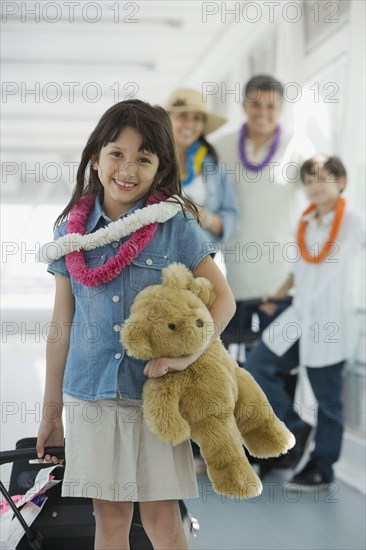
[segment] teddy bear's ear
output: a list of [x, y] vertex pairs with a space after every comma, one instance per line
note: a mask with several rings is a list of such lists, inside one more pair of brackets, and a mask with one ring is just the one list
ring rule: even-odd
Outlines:
[[163, 286], [169, 286], [174, 288], [183, 289], [188, 289], [193, 281], [194, 281], [194, 277], [190, 270], [183, 264], [177, 263], [172, 263], [167, 267], [162, 270], [162, 282]]
[[185, 265], [178, 263], [173, 263], [162, 270], [162, 280], [163, 286], [168, 286], [175, 289], [190, 290], [199, 297], [209, 310], [216, 297], [214, 293], [212, 283], [207, 279], [203, 277], [195, 278], [190, 270]]
[[207, 279], [203, 277], [192, 278], [194, 279], [189, 287], [189, 291], [190, 290], [199, 297], [208, 309], [210, 309], [216, 297], [214, 292], [212, 283]]

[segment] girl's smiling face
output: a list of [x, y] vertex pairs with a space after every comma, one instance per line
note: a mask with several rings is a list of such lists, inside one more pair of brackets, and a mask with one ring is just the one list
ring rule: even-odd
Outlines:
[[133, 127], [125, 127], [114, 142], [102, 147], [98, 158], [92, 158], [92, 168], [98, 171], [98, 175], [104, 190], [103, 208], [108, 217], [115, 220], [130, 209], [142, 198], [148, 193], [155, 178], [159, 165], [159, 159], [156, 154], [140, 150], [143, 139], [142, 135]]

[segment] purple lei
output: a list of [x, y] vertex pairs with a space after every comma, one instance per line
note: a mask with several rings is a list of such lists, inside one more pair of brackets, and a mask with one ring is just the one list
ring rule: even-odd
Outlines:
[[281, 129], [280, 125], [277, 126], [274, 137], [271, 144], [269, 151], [267, 155], [261, 164], [251, 163], [248, 159], [246, 155], [245, 146], [245, 140], [247, 136], [247, 122], [242, 127], [240, 133], [239, 141], [238, 145], [240, 158], [243, 165], [249, 170], [257, 173], [263, 169], [271, 160], [277, 151], [279, 146], [280, 139], [281, 133]]

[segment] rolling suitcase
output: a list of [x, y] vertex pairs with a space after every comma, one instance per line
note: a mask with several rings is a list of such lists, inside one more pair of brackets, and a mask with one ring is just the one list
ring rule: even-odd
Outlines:
[[[29, 464], [29, 460], [36, 459], [36, 438], [25, 438], [17, 442], [15, 451], [0, 452], [0, 464], [13, 463], [8, 493], [1, 482], [0, 489], [6, 499], [21, 523], [25, 533], [23, 537], [17, 546], [16, 550], [73, 550], [93, 550], [95, 529], [92, 500], [87, 498], [75, 498], [61, 497], [61, 482], [46, 491], [47, 500], [42, 510], [30, 527], [25, 523], [16, 506], [12, 504], [10, 496], [24, 494], [31, 488], [40, 469], [50, 467], [50, 464]], [[134, 503], [134, 509], [130, 535], [130, 550], [153, 550], [152, 545], [142, 525], [138, 503]], [[188, 526], [188, 531], [198, 531], [198, 521], [191, 518], [183, 501], [179, 501], [182, 519]], [[52, 448], [46, 448], [45, 453], [64, 456], [64, 447]], [[52, 474], [57, 478], [62, 480], [63, 468], [56, 468]]]

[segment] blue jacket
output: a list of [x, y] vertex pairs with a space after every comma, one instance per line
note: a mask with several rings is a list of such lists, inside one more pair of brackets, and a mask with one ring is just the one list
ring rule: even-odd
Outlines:
[[233, 234], [237, 232], [239, 227], [240, 213], [238, 207], [238, 202], [233, 185], [228, 174], [227, 174], [223, 163], [216, 164], [211, 156], [206, 155], [202, 167], [202, 178], [207, 187], [207, 195], [205, 207], [208, 211], [220, 215], [223, 220], [223, 234], [218, 236], [207, 230], [204, 230], [210, 241], [216, 244], [228, 240]]

